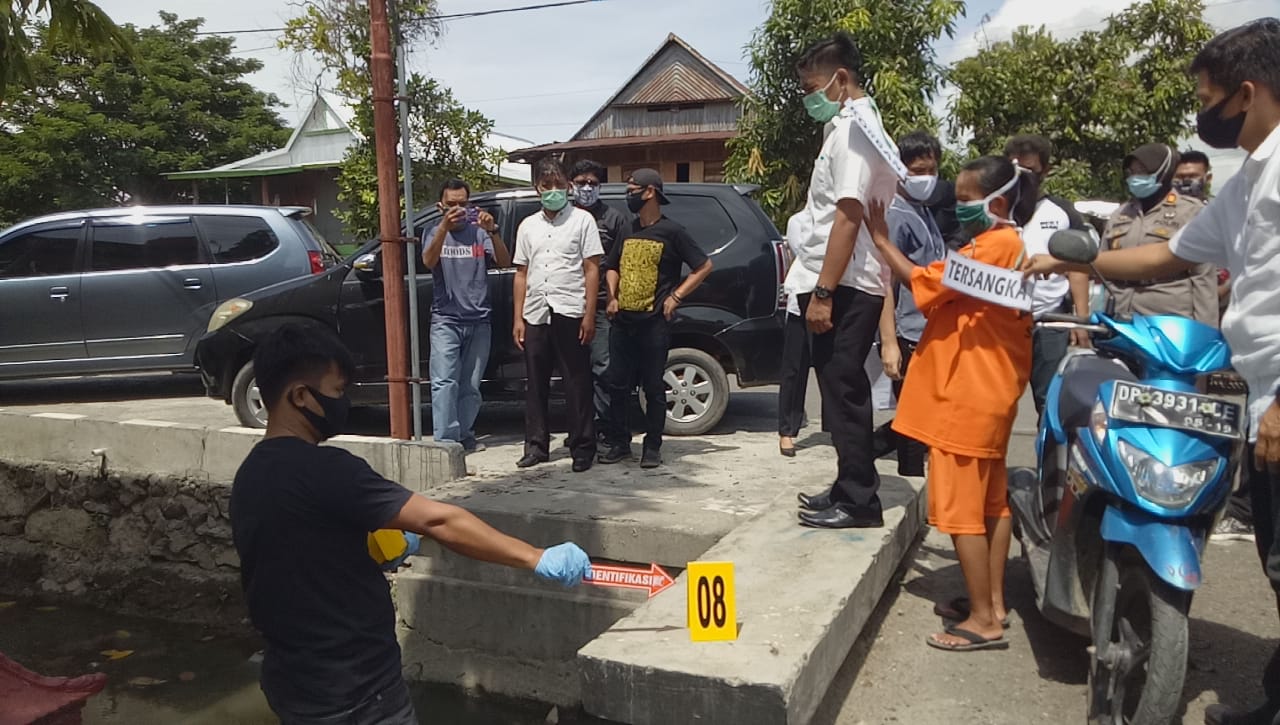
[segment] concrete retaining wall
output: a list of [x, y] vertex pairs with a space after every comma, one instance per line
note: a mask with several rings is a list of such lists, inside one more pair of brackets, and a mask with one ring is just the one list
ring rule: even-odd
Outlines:
[[[152, 421], [107, 422], [73, 415], [0, 413], [0, 593], [92, 605], [106, 610], [174, 620], [238, 627], [245, 616], [228, 514], [231, 479], [248, 452], [261, 438], [261, 431], [237, 428], [217, 430]], [[332, 442], [366, 459], [380, 474], [423, 492], [465, 475], [462, 449], [456, 444], [414, 443], [386, 439], [343, 436]]]

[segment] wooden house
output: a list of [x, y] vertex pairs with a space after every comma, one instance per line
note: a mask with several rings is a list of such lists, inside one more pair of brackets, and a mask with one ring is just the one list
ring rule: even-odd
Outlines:
[[510, 154], [509, 159], [533, 164], [542, 158], [554, 154], [570, 164], [587, 157], [608, 167], [608, 181], [623, 182], [632, 171], [644, 167], [657, 169], [668, 182], [723, 182], [727, 140], [737, 135], [743, 97], [750, 93], [744, 85], [705, 57], [676, 35], [670, 34], [657, 51], [646, 60], [634, 76], [567, 141], [524, 148]]

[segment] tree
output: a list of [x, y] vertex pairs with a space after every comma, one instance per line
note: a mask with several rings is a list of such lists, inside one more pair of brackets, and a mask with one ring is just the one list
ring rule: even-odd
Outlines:
[[203, 21], [162, 13], [160, 26], [139, 30], [126, 25], [121, 32], [137, 52], [95, 63], [74, 46], [60, 42], [48, 26], [35, 28], [29, 63], [32, 87], [14, 95], [0, 110], [0, 221], [11, 222], [33, 215], [72, 208], [189, 200], [190, 184], [164, 180], [164, 172], [208, 168], [276, 148], [287, 140], [288, 132], [274, 109], [280, 105], [276, 97], [261, 93], [240, 79], [262, 68], [260, 61], [232, 56], [233, 41], [221, 36], [196, 37]]
[[[288, 22], [282, 47], [313, 54], [326, 70], [336, 75], [338, 93], [355, 101], [355, 128], [362, 140], [349, 150], [338, 175], [339, 197], [348, 207], [337, 213], [349, 234], [358, 239], [375, 237], [379, 230], [376, 165], [369, 60], [369, 13], [367, 0], [303, 0], [301, 14]], [[491, 172], [502, 158], [502, 153], [487, 147], [487, 138], [493, 123], [482, 114], [461, 105], [448, 88], [415, 72], [408, 76], [412, 167], [418, 207], [449, 177], [460, 177], [477, 187], [495, 181]], [[435, 0], [401, 0], [393, 17], [393, 34], [409, 45], [431, 41], [438, 37]]]
[[6, 0], [0, 7], [0, 99], [4, 99], [9, 85], [16, 82], [29, 87], [35, 80], [29, 59], [35, 49], [35, 40], [29, 33], [30, 28], [44, 22], [47, 37], [61, 44], [86, 53], [110, 52], [130, 52], [130, 46], [127, 34], [114, 24], [97, 5], [87, 0]]
[[959, 92], [951, 105], [950, 130], [954, 137], [969, 137], [972, 154], [1000, 153], [1008, 137], [1021, 133], [1038, 133], [1051, 139], [1056, 146], [1058, 170], [1047, 183], [1047, 189], [1071, 198], [1120, 199], [1123, 195], [1121, 160], [1134, 148], [1148, 142], [1179, 143], [1192, 129], [1192, 113], [1199, 107], [1194, 94], [1195, 82], [1185, 72], [1195, 54], [1214, 34], [1203, 19], [1203, 0], [1144, 0], [1107, 19], [1103, 30], [1087, 32], [1072, 40], [1057, 40], [1046, 29], [1019, 28], [1009, 41], [997, 43], [958, 63], [948, 76]]
[[734, 181], [762, 184], [761, 202], [768, 214], [780, 223], [803, 204], [805, 189], [820, 145], [821, 127], [808, 117], [801, 102], [794, 64], [806, 47], [840, 29], [853, 33], [865, 58], [865, 87], [881, 109], [887, 131], [894, 137], [918, 128], [934, 129], [938, 124], [929, 108], [943, 76], [932, 47], [935, 40], [954, 34], [955, 22], [964, 12], [965, 3], [958, 0], [774, 0], [771, 14], [747, 46], [751, 60], [750, 85], [754, 94], [746, 99], [739, 136], [731, 141], [726, 175]]

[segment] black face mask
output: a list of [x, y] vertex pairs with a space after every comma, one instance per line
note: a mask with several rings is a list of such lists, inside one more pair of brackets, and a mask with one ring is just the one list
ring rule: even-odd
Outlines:
[[1201, 179], [1184, 179], [1173, 181], [1173, 188], [1177, 190], [1181, 195], [1204, 199], [1205, 193], [1205, 182]]
[[1214, 106], [1200, 112], [1197, 116], [1197, 128], [1200, 139], [1209, 146], [1218, 149], [1231, 149], [1237, 147], [1247, 113], [1242, 111], [1230, 119], [1224, 119], [1220, 116], [1227, 103], [1237, 94], [1233, 93]]
[[632, 213], [638, 213], [648, 203], [643, 197], [644, 191], [626, 194], [626, 200], [628, 208]]
[[351, 400], [346, 396], [336, 397], [328, 397], [308, 385], [307, 389], [324, 410], [323, 416], [317, 414], [305, 407], [299, 408], [304, 416], [320, 435], [321, 440], [326, 440], [340, 434], [346, 425], [351, 406]]

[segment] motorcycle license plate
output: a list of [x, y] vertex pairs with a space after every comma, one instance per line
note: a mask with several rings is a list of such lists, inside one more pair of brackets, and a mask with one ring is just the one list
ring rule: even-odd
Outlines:
[[1241, 427], [1242, 409], [1239, 404], [1213, 397], [1165, 390], [1154, 387], [1116, 381], [1110, 414], [1112, 418], [1137, 423], [1178, 429], [1230, 438], [1241, 438]]

